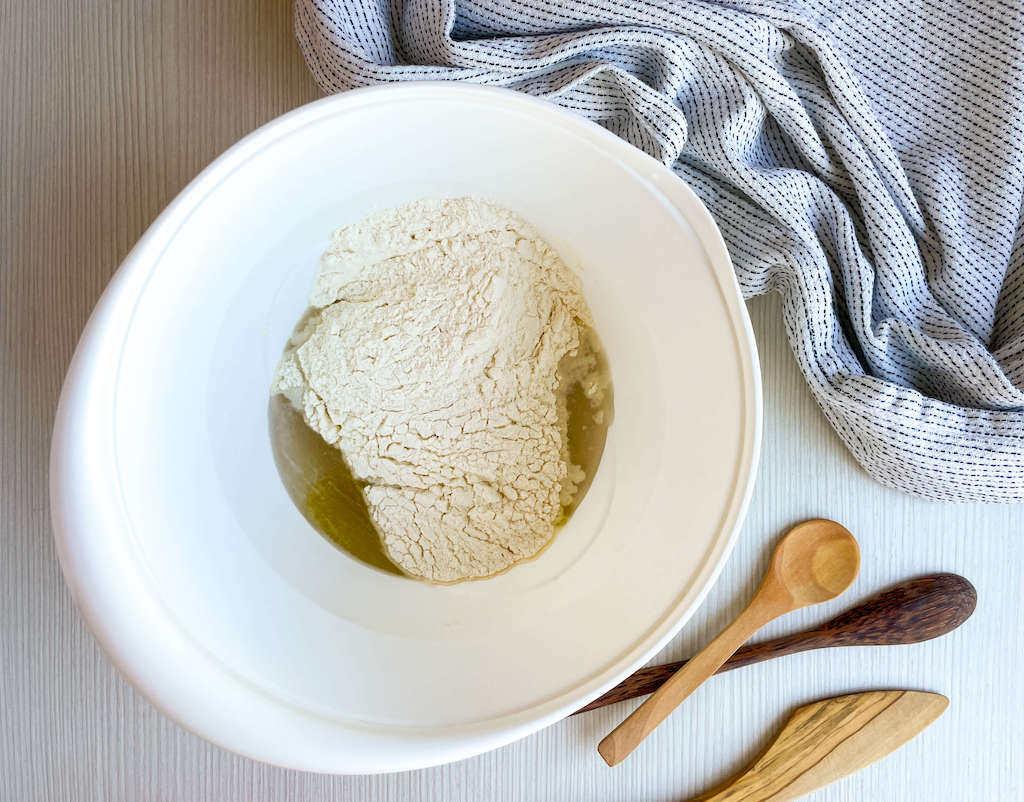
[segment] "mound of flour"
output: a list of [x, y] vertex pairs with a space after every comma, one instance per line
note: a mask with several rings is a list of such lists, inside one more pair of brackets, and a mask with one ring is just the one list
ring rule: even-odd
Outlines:
[[531, 226], [511, 212], [488, 202], [465, 199], [419, 201], [374, 215], [334, 233], [319, 268], [311, 298], [313, 309], [297, 330], [278, 368], [273, 391], [284, 393], [321, 437], [341, 450], [355, 477], [363, 483], [367, 506], [390, 558], [408, 574], [443, 582], [491, 575], [537, 553], [553, 535], [554, 527], [584, 476], [568, 459], [565, 392], [580, 380], [598, 392], [600, 382], [588, 376], [598, 368], [584, 335], [591, 322], [579, 280]]

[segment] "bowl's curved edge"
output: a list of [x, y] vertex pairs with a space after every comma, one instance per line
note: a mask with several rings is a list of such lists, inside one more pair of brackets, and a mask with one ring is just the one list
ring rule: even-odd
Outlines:
[[[377, 773], [415, 769], [463, 759], [518, 740], [562, 718], [608, 690], [651, 657], [679, 632], [703, 601], [734, 547], [752, 494], [760, 449], [762, 414], [760, 373], [753, 333], [724, 242], [708, 211], [685, 183], [660, 164], [597, 125], [539, 99], [493, 87], [432, 82], [367, 88], [319, 100], [281, 116], [243, 138], [202, 171], [165, 209], [130, 252], [102, 294], [82, 334], [66, 375], [55, 419], [50, 456], [50, 506], [59, 559], [69, 589], [89, 628], [125, 678], [173, 721], [220, 746], [261, 761], [302, 770], [335, 773]], [[321, 739], [337, 729], [336, 723], [266, 696], [208, 654], [176, 626], [157, 601], [145, 592], [146, 578], [138, 555], [102, 548], [113, 540], [111, 521], [125, 521], [118, 494], [104, 486], [104, 464], [111, 465], [112, 402], [119, 354], [103, 350], [101, 342], [126, 329], [151, 267], [199, 200], [252, 154], [290, 130], [328, 114], [365, 104], [400, 100], [404, 94], [425, 92], [476, 97], [480, 101], [514, 104], [554, 117], [618, 149], [625, 148], [647, 177], [689, 194], [695, 216], [687, 215], [713, 266], [733, 325], [745, 388], [743, 439], [731, 501], [722, 519], [722, 532], [700, 573], [683, 592], [683, 607], [665, 616], [674, 622], [630, 651], [627, 665], [586, 690], [483, 725], [466, 726], [433, 741], [381, 734], [370, 729], [361, 733], [361, 748], [315, 752], [289, 743], [288, 735], [300, 721], [307, 743], [311, 729]], [[278, 736], [269, 743], [252, 729], [224, 723], [224, 711], [233, 709], [239, 716], [263, 714]], [[123, 580], [116, 588], [84, 579], [114, 572]], [[132, 648], [143, 633], [151, 643], [158, 633], [160, 650]], [[94, 533], [88, 544], [76, 532]], [[135, 604], [125, 606], [126, 589]], [[204, 676], [201, 688], [191, 677]]]
[[678, 193], [686, 198], [689, 207], [685, 219], [696, 234], [714, 269], [722, 299], [731, 319], [745, 392], [743, 408], [744, 417], [741, 453], [737, 460], [737, 473], [730, 501], [722, 516], [720, 531], [725, 537], [719, 537], [705, 557], [703, 568], [682, 591], [680, 605], [686, 606], [666, 614], [665, 619], [675, 619], [659, 638], [640, 647], [643, 653], [630, 669], [588, 696], [588, 703], [606, 692], [650, 660], [678, 634], [703, 603], [722, 571], [736, 544], [750, 504], [759, 465], [763, 423], [763, 403], [760, 364], [753, 330], [724, 238], [707, 208], [688, 184], [655, 159], [629, 145], [635, 168], [667, 195]]

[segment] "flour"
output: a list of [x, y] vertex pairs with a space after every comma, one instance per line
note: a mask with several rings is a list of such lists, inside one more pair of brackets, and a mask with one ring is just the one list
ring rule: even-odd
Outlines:
[[596, 405], [605, 386], [586, 336], [592, 322], [578, 278], [527, 222], [494, 204], [470, 199], [420, 201], [380, 213], [334, 233], [319, 266], [311, 299], [313, 310], [298, 329], [278, 367], [273, 391], [284, 393], [323, 438], [340, 449], [355, 477], [363, 483], [367, 506], [390, 558], [408, 574], [443, 582], [491, 575], [537, 553], [550, 539], [565, 506], [574, 498], [584, 473], [568, 459], [565, 389], [581, 381]]

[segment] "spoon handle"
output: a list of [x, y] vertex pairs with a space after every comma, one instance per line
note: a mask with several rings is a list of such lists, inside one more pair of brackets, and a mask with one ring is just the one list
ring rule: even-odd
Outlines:
[[738, 648], [769, 620], [777, 616], [767, 614], [766, 610], [777, 611], [758, 603], [756, 595], [754, 600], [711, 642], [664, 683], [620, 724], [599, 743], [598, 751], [610, 767], [618, 764], [698, 687], [717, 671]]

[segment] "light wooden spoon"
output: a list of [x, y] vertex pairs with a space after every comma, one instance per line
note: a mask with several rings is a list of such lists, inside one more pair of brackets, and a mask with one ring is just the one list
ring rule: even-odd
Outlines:
[[752, 600], [729, 626], [643, 703], [599, 744], [598, 751], [609, 766], [615, 766], [624, 759], [689, 695], [720, 668], [731, 655], [758, 630], [773, 619], [795, 610], [834, 599], [852, 583], [859, 569], [860, 555], [856, 540], [843, 526], [830, 520], [818, 519], [805, 522], [791, 529], [776, 547], [767, 572]]

